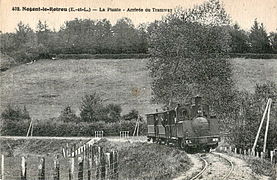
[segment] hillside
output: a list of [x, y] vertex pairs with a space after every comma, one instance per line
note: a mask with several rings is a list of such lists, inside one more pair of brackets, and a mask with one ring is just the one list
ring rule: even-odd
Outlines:
[[[151, 80], [146, 65], [148, 59], [89, 59], [75, 60], [71, 60], [50, 60], [38, 61], [32, 64], [26, 64], [15, 67], [0, 73], [1, 81], [1, 90], [0, 97], [1, 101], [0, 112], [10, 103], [23, 107], [25, 104], [30, 113], [31, 117], [35, 119], [43, 119], [58, 116], [61, 111], [65, 106], [70, 105], [78, 114], [82, 96], [94, 92], [98, 92], [104, 100], [104, 103], [114, 103], [121, 104], [123, 108], [123, 115], [133, 109], [138, 109], [141, 114], [154, 111], [157, 105], [150, 105], [151, 93]], [[269, 80], [277, 82], [277, 60], [243, 59], [237, 58], [231, 59], [234, 69], [234, 80], [238, 88], [253, 92], [255, 83], [262, 82]]]
[[150, 112], [154, 110], [154, 106], [150, 104], [151, 91], [150, 86], [151, 80], [148, 75], [148, 71], [146, 67], [147, 59], [128, 59], [114, 60], [102, 59], [96, 60], [85, 59], [83, 60], [59, 60], [55, 61], [51, 60], [38, 61], [29, 65], [26, 64], [15, 67], [5, 72], [1, 73], [1, 92], [0, 96], [1, 102], [0, 112], [9, 103], [21, 106], [25, 105], [30, 112], [31, 117], [35, 119], [41, 119], [58, 116], [61, 111], [66, 105], [70, 105], [78, 114], [82, 96], [94, 92], [100, 94], [105, 103], [114, 103], [121, 104], [123, 108], [123, 114], [128, 112], [133, 108], [138, 109], [140, 113]]

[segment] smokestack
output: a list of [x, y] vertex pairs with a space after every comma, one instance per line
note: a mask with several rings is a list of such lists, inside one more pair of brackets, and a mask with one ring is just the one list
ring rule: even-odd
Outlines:
[[200, 106], [202, 103], [202, 97], [198, 96], [196, 96], [195, 99], [195, 104], [196, 106]]

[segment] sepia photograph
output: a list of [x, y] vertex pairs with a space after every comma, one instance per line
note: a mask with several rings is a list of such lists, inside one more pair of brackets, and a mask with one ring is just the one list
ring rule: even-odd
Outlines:
[[0, 0], [0, 180], [277, 180], [277, 0], [175, 0], [169, 1], [153, 0]]

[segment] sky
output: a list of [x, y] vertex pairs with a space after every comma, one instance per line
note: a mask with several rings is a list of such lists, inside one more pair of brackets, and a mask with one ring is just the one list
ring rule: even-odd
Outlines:
[[[164, 12], [153, 12], [152, 8], [161, 9], [173, 9], [178, 6], [185, 8], [191, 8], [195, 5], [201, 4], [205, 0], [171, 0], [169, 1], [161, 0], [88, 0], [0, 0], [0, 30], [3, 32], [14, 32], [17, 24], [21, 21], [25, 24], [29, 24], [34, 30], [39, 20], [46, 21], [50, 28], [58, 30], [65, 21], [77, 18], [103, 19], [106, 18], [113, 24], [120, 18], [127, 17], [131, 19], [136, 26], [142, 23], [146, 23], [161, 19], [166, 13]], [[255, 18], [257, 18], [258, 22], [262, 22], [268, 32], [276, 31], [277, 27], [277, 0], [221, 0], [225, 9], [230, 16], [233, 23], [238, 23], [240, 27], [248, 31], [253, 24]], [[97, 9], [97, 11], [87, 12], [55, 12], [43, 11], [35, 12], [23, 11], [24, 7], [28, 8], [45, 7], [71, 8], [72, 6], [74, 9], [81, 8], [86, 8]], [[148, 7], [152, 12], [126, 12], [127, 8], [140, 8], [144, 10]], [[126, 11], [116, 12], [107, 11], [107, 8], [118, 8]], [[19, 7], [21, 11], [12, 11], [13, 7]], [[106, 10], [106, 11], [99, 12], [99, 8]]]

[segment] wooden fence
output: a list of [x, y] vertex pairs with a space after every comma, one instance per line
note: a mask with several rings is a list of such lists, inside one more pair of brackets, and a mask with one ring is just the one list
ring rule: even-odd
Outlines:
[[[37, 161], [32, 161], [27, 158], [29, 157], [21, 157], [18, 163], [20, 163], [20, 172], [16, 173], [11, 173], [13, 165], [9, 163], [8, 159], [15, 158], [13, 157], [5, 157], [3, 154], [1, 157], [1, 180], [118, 180], [118, 152], [113, 150], [108, 152], [104, 152], [102, 147], [89, 145], [87, 144], [78, 149], [74, 147], [70, 148], [67, 147], [62, 150], [63, 157], [57, 156], [46, 161], [47, 158], [43, 157], [36, 158]], [[34, 168], [34, 163], [36, 165]]]
[[[240, 154], [244, 155], [253, 156], [263, 159], [267, 158], [266, 157], [266, 155], [262, 152], [254, 151], [253, 153], [251, 149], [233, 148], [231, 146], [229, 147], [220, 147], [219, 150], [225, 152], [232, 152], [236, 154]], [[277, 156], [276, 158], [277, 154], [273, 151], [270, 151], [269, 153], [269, 157], [268, 157], [271, 163], [277, 163]]]
[[129, 131], [120, 131], [120, 138], [129, 138]]

